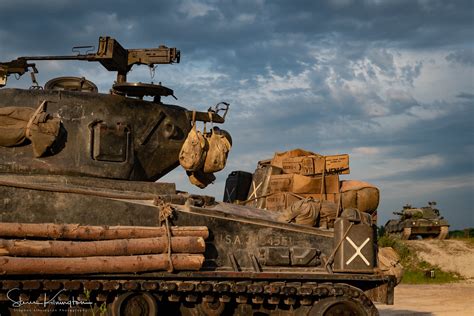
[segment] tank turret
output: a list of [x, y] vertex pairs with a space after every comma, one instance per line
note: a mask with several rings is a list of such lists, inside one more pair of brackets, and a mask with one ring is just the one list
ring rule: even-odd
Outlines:
[[[12, 174], [34, 174], [95, 177], [126, 180], [155, 181], [179, 165], [178, 155], [191, 128], [192, 112], [182, 107], [163, 103], [160, 98], [174, 95], [173, 90], [159, 84], [133, 83], [127, 82], [127, 74], [134, 65], [146, 65], [154, 69], [155, 65], [180, 63], [180, 50], [163, 46], [152, 49], [125, 49], [112, 37], [100, 37], [97, 52], [67, 56], [43, 56], [21, 57], [9, 62], [0, 63], [0, 87], [6, 85], [8, 75], [22, 75], [31, 69], [33, 84], [29, 90], [13, 89], [0, 89], [0, 172]], [[41, 87], [35, 79], [36, 65], [30, 62], [41, 60], [80, 60], [99, 63], [108, 70], [117, 72], [117, 78], [108, 94], [98, 93], [96, 85], [85, 78], [73, 77], [54, 78]], [[197, 121], [224, 123], [224, 118], [218, 114], [218, 110], [210, 108], [208, 112], [197, 112], [193, 118]]]

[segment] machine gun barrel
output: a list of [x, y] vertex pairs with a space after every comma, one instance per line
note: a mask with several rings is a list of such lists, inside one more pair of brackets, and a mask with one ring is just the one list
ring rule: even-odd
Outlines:
[[49, 56], [28, 56], [17, 58], [31, 61], [36, 60], [38, 61], [43, 60], [90, 60], [96, 54], [88, 54], [86, 55], [74, 55], [54, 56], [55, 55]]
[[0, 87], [4, 86], [8, 75], [13, 74], [23, 75], [29, 68], [33, 68], [34, 72], [37, 73], [35, 64], [28, 64], [28, 61], [51, 60], [76, 60], [100, 62], [108, 71], [117, 71], [117, 83], [125, 83], [127, 74], [134, 65], [147, 65], [151, 68], [157, 64], [171, 64], [180, 62], [180, 51], [175, 48], [170, 48], [162, 45], [157, 48], [145, 49], [125, 49], [113, 38], [107, 36], [99, 38], [99, 43], [97, 52], [84, 54], [51, 56], [25, 56], [6, 63], [0, 63]]

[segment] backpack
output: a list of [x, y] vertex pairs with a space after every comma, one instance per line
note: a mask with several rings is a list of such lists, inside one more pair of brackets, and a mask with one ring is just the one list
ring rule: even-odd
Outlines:
[[184, 142], [179, 154], [179, 160], [180, 164], [185, 170], [190, 171], [194, 171], [200, 169], [205, 161], [207, 149], [207, 142], [205, 138], [201, 132], [196, 129], [196, 122], [195, 118], [196, 112], [193, 110], [192, 127], [185, 141]]
[[211, 128], [211, 133], [206, 135], [208, 143], [208, 149], [203, 168], [204, 173], [212, 173], [217, 172], [221, 170], [225, 167], [229, 151], [231, 147], [231, 144], [224, 134], [219, 133], [219, 129], [217, 128]]

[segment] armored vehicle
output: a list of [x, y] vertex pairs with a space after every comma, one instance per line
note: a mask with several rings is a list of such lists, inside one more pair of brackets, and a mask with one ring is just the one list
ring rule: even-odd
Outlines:
[[[207, 158], [214, 157], [209, 165], [221, 165], [227, 153], [211, 154], [216, 144], [211, 138], [220, 134], [230, 145], [230, 135], [216, 127], [204, 134], [197, 131], [196, 122], [224, 123], [227, 104], [222, 104], [202, 113], [163, 103], [161, 98], [174, 95], [172, 90], [161, 85], [127, 82], [127, 73], [134, 66], [179, 63], [180, 53], [176, 48], [125, 49], [113, 38], [101, 36], [97, 52], [66, 56], [23, 57], [0, 64], [0, 85], [5, 86], [10, 75], [22, 75], [31, 69], [33, 84], [30, 89], [0, 88], [0, 315], [104, 314], [111, 315], [340, 315], [377, 315], [374, 302], [393, 304], [395, 278], [380, 272], [377, 265], [377, 249], [373, 223], [355, 210], [339, 214], [332, 228], [313, 227], [279, 221], [275, 213], [249, 206], [217, 202], [213, 197], [191, 194], [176, 190], [175, 184], [155, 182], [180, 164], [185, 157], [197, 164], [186, 171], [191, 181], [202, 187], [213, 181], [213, 177], [207, 166]], [[99, 93], [95, 84], [85, 78], [65, 77], [53, 79], [42, 88], [35, 79], [36, 67], [32, 60], [80, 60], [100, 62], [107, 70], [117, 72], [117, 79], [108, 94]]]
[[423, 238], [428, 237], [432, 237], [440, 239], [445, 239], [449, 232], [449, 225], [446, 219], [440, 216], [439, 210], [435, 208], [437, 202], [428, 202], [428, 206], [419, 208], [415, 208], [408, 204], [404, 206], [400, 212], [394, 212], [394, 214], [399, 216], [399, 220], [389, 220], [385, 225], [385, 232], [390, 235], [398, 236], [402, 239], [411, 239], [419, 236]]

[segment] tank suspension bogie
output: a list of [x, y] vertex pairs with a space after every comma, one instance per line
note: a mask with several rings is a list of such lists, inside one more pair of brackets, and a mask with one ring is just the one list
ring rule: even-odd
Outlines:
[[[6, 305], [21, 301], [42, 302], [45, 298], [53, 302], [64, 302], [55, 307], [55, 313], [68, 306], [65, 302], [72, 302], [69, 312], [80, 313], [107, 311], [107, 315], [120, 316], [170, 315], [178, 312], [182, 315], [246, 315], [258, 312], [263, 312], [270, 315], [378, 315], [376, 308], [367, 295], [361, 290], [348, 284], [338, 283], [260, 281], [204, 281], [158, 280], [154, 281], [136, 280], [89, 280], [61, 281], [46, 280], [42, 281], [3, 281], [0, 297], [0, 305]], [[12, 307], [9, 313], [19, 311]]]

